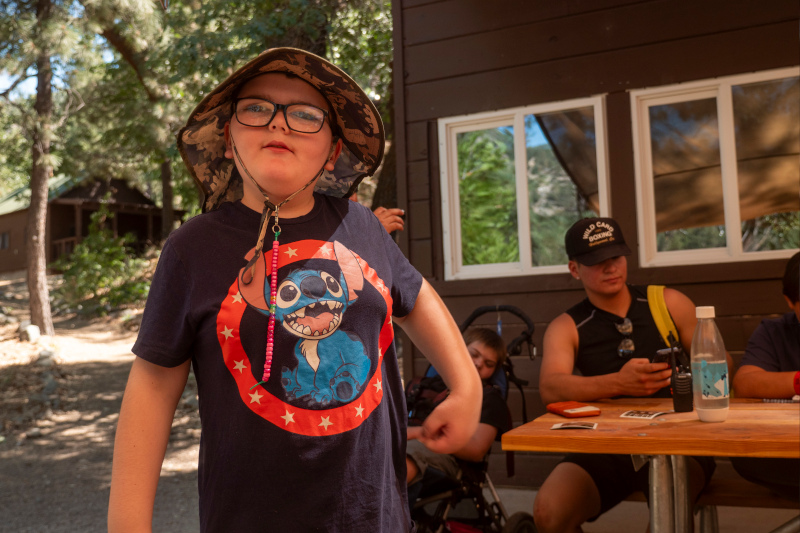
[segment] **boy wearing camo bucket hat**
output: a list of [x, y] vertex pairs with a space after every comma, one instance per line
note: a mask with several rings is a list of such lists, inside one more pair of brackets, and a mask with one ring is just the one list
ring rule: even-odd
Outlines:
[[137, 355], [126, 388], [116, 436], [109, 510], [109, 531], [149, 531], [157, 483], [175, 409], [192, 365], [197, 382], [202, 430], [199, 469], [201, 531], [247, 531], [406, 532], [412, 530], [405, 493], [406, 416], [403, 390], [395, 352], [393, 326], [397, 322], [440, 372], [453, 392], [427, 419], [421, 440], [432, 450], [448, 453], [463, 447], [476, 429], [480, 411], [480, 383], [456, 324], [434, 290], [408, 262], [375, 216], [366, 208], [348, 199], [362, 178], [376, 171], [383, 155], [384, 133], [379, 114], [358, 85], [330, 62], [300, 49], [270, 49], [237, 71], [201, 101], [178, 136], [179, 151], [202, 192], [204, 213], [172, 233], [164, 246], [133, 352]]

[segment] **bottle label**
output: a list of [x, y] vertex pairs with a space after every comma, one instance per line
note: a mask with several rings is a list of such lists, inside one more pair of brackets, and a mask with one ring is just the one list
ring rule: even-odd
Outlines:
[[703, 398], [714, 399], [721, 399], [729, 397], [728, 367], [726, 362], [710, 362], [702, 360], [693, 363], [693, 375], [699, 378], [702, 396]]

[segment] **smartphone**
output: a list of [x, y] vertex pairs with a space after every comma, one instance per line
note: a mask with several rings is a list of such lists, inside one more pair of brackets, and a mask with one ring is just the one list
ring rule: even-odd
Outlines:
[[672, 348], [666, 348], [657, 351], [651, 362], [654, 363], [667, 363], [671, 365], [671, 361], [670, 356], [673, 350]]

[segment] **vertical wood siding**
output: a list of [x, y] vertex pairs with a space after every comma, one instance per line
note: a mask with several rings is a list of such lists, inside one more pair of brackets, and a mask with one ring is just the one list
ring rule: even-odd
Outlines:
[[[619, 220], [634, 254], [629, 259], [629, 282], [667, 284], [687, 294], [698, 305], [716, 305], [720, 328], [731, 352], [743, 351], [750, 333], [763, 317], [783, 313], [787, 309], [780, 293], [784, 261], [761, 261], [642, 269], [638, 264], [633, 148], [629, 90], [798, 65], [798, 8], [796, 0], [648, 0], [578, 0], [550, 2], [519, 0], [405, 0], [394, 5], [395, 32], [396, 138], [401, 160], [398, 179], [409, 210], [404, 240], [411, 262], [432, 282], [459, 323], [480, 305], [509, 304], [522, 308], [535, 323], [538, 346], [548, 322], [584, 296], [580, 284], [565, 274], [444, 282], [437, 125], [438, 118], [606, 94], [608, 152], [612, 215]], [[538, 397], [538, 361], [515, 357], [518, 375], [531, 381], [525, 393], [531, 417], [544, 411]], [[406, 352], [405, 370], [420, 374], [428, 364], [419, 354]], [[505, 339], [510, 340], [518, 330], [510, 316]], [[510, 403], [522, 401], [516, 394]]]

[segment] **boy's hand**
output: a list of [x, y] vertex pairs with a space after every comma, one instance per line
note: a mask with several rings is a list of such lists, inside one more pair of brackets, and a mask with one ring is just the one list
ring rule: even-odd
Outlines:
[[433, 410], [423, 423], [417, 439], [431, 451], [444, 454], [452, 454], [463, 448], [469, 441], [477, 429], [480, 417], [481, 403], [481, 397], [471, 398], [459, 398], [451, 394]]
[[626, 363], [619, 372], [618, 375], [620, 394], [632, 396], [647, 396], [656, 392], [662, 388], [670, 385], [671, 370], [669, 363], [650, 363], [648, 359], [644, 358], [633, 358]]
[[391, 208], [379, 207], [373, 211], [375, 215], [380, 221], [388, 233], [399, 230], [401, 232], [404, 228], [404, 221], [402, 217], [405, 213], [401, 208]]

